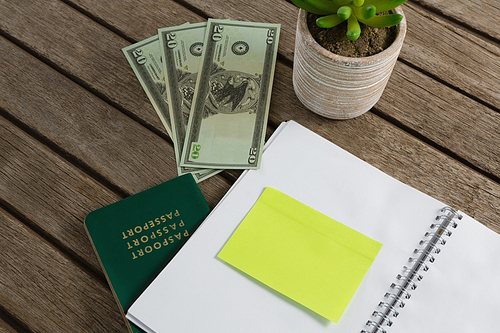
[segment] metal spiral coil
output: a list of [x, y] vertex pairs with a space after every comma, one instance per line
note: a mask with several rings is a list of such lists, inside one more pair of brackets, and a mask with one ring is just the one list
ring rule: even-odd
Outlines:
[[391, 291], [384, 294], [384, 301], [380, 302], [377, 309], [372, 314], [372, 319], [368, 320], [362, 333], [387, 333], [384, 327], [392, 326], [393, 322], [389, 317], [397, 317], [399, 313], [395, 308], [402, 308], [406, 305], [403, 300], [412, 297], [408, 290], [415, 290], [418, 282], [422, 280], [424, 276], [419, 272], [428, 270], [430, 265], [426, 264], [435, 262], [435, 254], [440, 254], [441, 248], [437, 245], [445, 245], [447, 241], [443, 238], [453, 235], [449, 228], [456, 228], [458, 224], [455, 220], [462, 220], [462, 215], [450, 207], [444, 207], [436, 218], [437, 223], [430, 224], [431, 231], [425, 233], [424, 238], [419, 243], [420, 248], [414, 250], [415, 257], [409, 257], [410, 266], [403, 266], [402, 272], [396, 276], [396, 283], [392, 283], [390, 287]]

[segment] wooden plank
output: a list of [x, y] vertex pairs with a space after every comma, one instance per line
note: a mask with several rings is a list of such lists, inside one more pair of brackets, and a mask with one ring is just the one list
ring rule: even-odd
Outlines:
[[[380, 112], [395, 119], [400, 123], [415, 131], [486, 172], [500, 178], [500, 156], [495, 148], [500, 140], [500, 118], [497, 112], [422, 74], [401, 63], [398, 63], [385, 92], [375, 107]], [[404, 90], [396, 89], [405, 86]]]
[[100, 272], [101, 268], [83, 226], [84, 217], [91, 211], [112, 203], [121, 198], [60, 157], [4, 119], [0, 117], [0, 127], [2, 135], [0, 139], [0, 187], [1, 199], [20, 213], [40, 230], [52, 238], [70, 253], [75, 255], [90, 264], [94, 270]]
[[139, 41], [149, 37], [157, 33], [157, 29], [163, 27], [179, 25], [186, 22], [195, 23], [205, 21], [205, 19], [172, 0], [154, 1], [107, 1], [105, 2], [97, 0], [70, 0], [65, 2], [69, 3], [83, 11], [90, 14], [100, 22], [105, 22], [105, 25], [110, 27], [135, 41]]
[[1, 318], [0, 319], [0, 333], [13, 333], [17, 332], [16, 330]]
[[463, 23], [477, 30], [482, 33], [498, 40], [500, 40], [500, 28], [498, 24], [498, 18], [500, 15], [500, 3], [496, 0], [456, 0], [452, 1], [432, 0], [413, 0], [413, 1], [434, 11], [450, 17], [455, 20]]
[[[0, 0], [0, 30], [15, 39], [35, 53], [80, 82], [118, 106], [139, 117], [143, 121], [166, 133], [159, 119], [129, 66], [121, 50], [130, 43], [59, 0], [49, 0], [45, 1], [25, 0], [14, 1]], [[124, 26], [142, 27], [133, 31], [140, 31], [142, 35], [134, 35], [140, 40], [155, 34], [158, 27], [151, 28], [145, 16], [147, 10], [136, 9], [136, 1], [115, 2], [113, 7], [105, 7], [112, 23], [114, 18]], [[191, 12], [172, 2], [168, 5], [173, 6], [177, 10], [150, 11], [164, 14], [157, 18], [166, 24], [182, 24], [187, 19], [195, 21], [200, 19]], [[107, 2], [95, 2], [90, 5], [97, 10], [102, 9]], [[132, 17], [121, 15], [123, 8], [127, 8], [136, 15]], [[154, 3], [149, 4], [154, 7]]]
[[[192, 23], [206, 20], [202, 17], [191, 18], [193, 14], [187, 15], [174, 1], [170, 0], [160, 2], [151, 0], [136, 2], [131, 1], [125, 6], [134, 10], [119, 10], [120, 19], [115, 18], [114, 9], [122, 7], [122, 2], [114, 0], [104, 3], [94, 0], [69, 0], [75, 5], [102, 19], [120, 31], [136, 40], [144, 39], [152, 29], [177, 25], [180, 17], [173, 21], [169, 17], [178, 15], [184, 19]], [[199, 12], [205, 13], [207, 17], [222, 18], [237, 20], [252, 20], [258, 22], [281, 23], [283, 19], [295, 22], [298, 11], [292, 6], [283, 0], [283, 5], [279, 2], [268, 0], [253, 1], [229, 0], [224, 2], [218, 1], [185, 1]], [[280, 38], [279, 52], [293, 59], [294, 29], [292, 34], [286, 33], [282, 34]], [[147, 26], [136, 26], [130, 25], [129, 21], [140, 22], [147, 22]], [[280, 18], [279, 22], [275, 18]], [[144, 31], [149, 31], [145, 35]]]
[[[73, 82], [4, 39], [0, 38], [0, 47], [5, 51], [0, 54], [0, 58], [3, 64], [0, 69], [0, 89], [2, 93], [0, 107], [17, 119], [31, 128], [94, 171], [131, 194], [141, 191], [177, 176], [173, 148], [169, 143]], [[211, 206], [215, 205], [229, 186], [222, 177], [216, 177], [203, 182], [200, 186]]]
[[[399, 180], [413, 187], [463, 211], [497, 232], [500, 232], [500, 185], [469, 168], [380, 118], [372, 113], [368, 113], [348, 121], [340, 121], [328, 120], [309, 111], [301, 105], [293, 91], [289, 89], [288, 84], [291, 80], [292, 72], [288, 67], [278, 63], [276, 75], [283, 78], [275, 83], [275, 90], [279, 97], [271, 100], [271, 106], [270, 121], [275, 124], [288, 120], [293, 119], [341, 147]], [[284, 101], [289, 101], [285, 107], [280, 106]]]
[[[462, 27], [453, 24], [414, 4], [408, 3], [404, 5], [404, 10], [408, 24], [407, 36], [399, 57], [452, 86], [470, 95], [483, 102], [498, 109], [500, 102], [500, 92], [497, 85], [500, 80], [500, 49], [499, 45], [481, 38]], [[482, 13], [486, 17], [490, 17], [492, 13]]]
[[53, 246], [41, 238], [20, 222], [0, 209], [0, 231], [2, 235], [0, 239], [0, 262], [2, 269], [0, 288], [0, 302], [5, 310], [9, 312], [12, 317], [21, 322], [30, 330], [34, 332], [126, 332], [125, 324], [109, 289], [56, 250]]

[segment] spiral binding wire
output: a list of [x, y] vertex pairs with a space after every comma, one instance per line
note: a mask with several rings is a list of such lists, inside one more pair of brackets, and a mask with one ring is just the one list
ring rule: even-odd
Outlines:
[[371, 319], [366, 322], [366, 328], [360, 333], [387, 333], [385, 328], [391, 326], [393, 322], [392, 318], [397, 317], [399, 313], [397, 309], [405, 307], [404, 300], [411, 297], [410, 291], [417, 289], [417, 282], [421, 281], [423, 276], [420, 272], [430, 269], [426, 262], [433, 263], [435, 259], [434, 254], [438, 254], [441, 249], [437, 246], [446, 244], [445, 236], [449, 237], [453, 233], [448, 229], [457, 227], [456, 219], [461, 220], [463, 216], [452, 208], [447, 206], [441, 209], [440, 213], [436, 218], [436, 223], [431, 224], [430, 228], [432, 231], [426, 233], [423, 240], [418, 244], [422, 247], [414, 250], [415, 257], [409, 257], [410, 267], [404, 265], [402, 273], [396, 277], [397, 281], [390, 286], [391, 291], [384, 295], [384, 300], [380, 302], [377, 308], [371, 315]]

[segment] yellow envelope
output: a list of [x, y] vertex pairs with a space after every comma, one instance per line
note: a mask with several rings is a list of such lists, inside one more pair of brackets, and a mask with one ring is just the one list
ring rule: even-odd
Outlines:
[[273, 188], [267, 187], [256, 203], [220, 252], [218, 257], [248, 275], [333, 322], [337, 322], [351, 300], [379, 251], [382, 244], [344, 225]]

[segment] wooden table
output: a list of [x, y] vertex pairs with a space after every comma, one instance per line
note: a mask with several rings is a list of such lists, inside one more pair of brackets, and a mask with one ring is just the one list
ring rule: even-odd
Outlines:
[[[408, 22], [407, 36], [398, 62], [382, 98], [370, 112], [353, 120], [335, 121], [317, 116], [302, 106], [292, 89], [292, 71], [297, 8], [287, 1], [195, 0], [106, 0], [0, 0], [0, 332], [126, 332], [125, 326], [83, 227], [84, 218], [91, 211], [175, 177], [176, 171], [172, 143], [121, 51], [123, 47], [156, 34], [157, 28], [205, 20], [209, 17], [281, 23], [282, 29], [268, 125], [268, 135], [283, 121], [293, 119], [392, 176], [448, 204], [459, 208], [494, 230], [500, 233], [500, 28], [498, 24], [500, 6], [496, 0], [411, 0], [403, 6]], [[225, 172], [199, 184], [209, 204], [213, 208], [238, 176], [238, 172]]]

